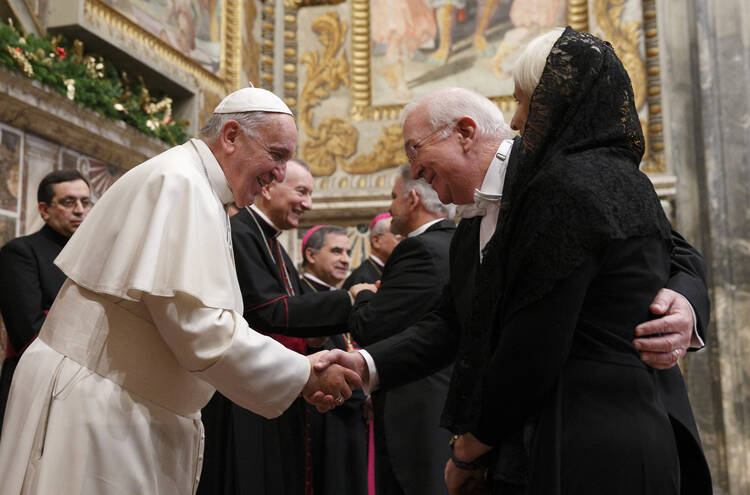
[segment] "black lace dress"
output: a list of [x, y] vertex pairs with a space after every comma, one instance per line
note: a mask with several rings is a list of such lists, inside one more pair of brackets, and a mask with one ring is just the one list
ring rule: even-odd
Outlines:
[[638, 169], [645, 145], [629, 78], [611, 46], [593, 36], [567, 29], [552, 49], [539, 84], [533, 95], [515, 170], [507, 179], [497, 229], [487, 248], [477, 278], [477, 302], [472, 324], [465, 325], [443, 419], [444, 424], [455, 432], [472, 431], [481, 441], [496, 446], [501, 458], [494, 473], [497, 482], [511, 482], [534, 494], [645, 494], [664, 495], [680, 493], [679, 454], [669, 417], [663, 404], [653, 370], [644, 365], [632, 344], [635, 325], [650, 318], [649, 303], [670, 277], [670, 228], [650, 180]]

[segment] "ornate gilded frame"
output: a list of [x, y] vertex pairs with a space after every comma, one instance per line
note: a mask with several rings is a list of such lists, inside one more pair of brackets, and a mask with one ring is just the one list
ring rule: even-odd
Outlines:
[[241, 83], [242, 32], [243, 6], [241, 0], [222, 0], [221, 30], [222, 36], [219, 74], [212, 73], [197, 62], [165, 42], [101, 0], [83, 0], [83, 19], [91, 25], [103, 25], [120, 34], [124, 39], [147, 48], [154, 57], [186, 74], [194, 77], [200, 87], [222, 95], [240, 87]]
[[[641, 0], [643, 15], [642, 23], [621, 20], [627, 0], [566, 0], [566, 22], [575, 29], [587, 31], [591, 20], [595, 22], [605, 38], [611, 41], [631, 76], [638, 108], [646, 108], [647, 117], [643, 123], [647, 140], [647, 152], [644, 158], [643, 170], [650, 173], [662, 173], [667, 171], [664, 154], [663, 126], [657, 20], [655, 0]], [[332, 38], [341, 37], [333, 31], [350, 30], [351, 63], [348, 80], [339, 82], [350, 88], [349, 120], [353, 122], [368, 121], [391, 121], [399, 117], [403, 105], [373, 106], [370, 68], [370, 0], [350, 0], [350, 26], [330, 28], [319, 37], [332, 62], [338, 47], [332, 47]], [[299, 92], [297, 30], [297, 12], [301, 7], [339, 4], [345, 0], [284, 0], [284, 98], [297, 114], [297, 104], [308, 105], [302, 109], [302, 115], [323, 98], [317, 97], [313, 103], [305, 103], [303, 94], [298, 98]], [[355, 164], [338, 159], [339, 166], [349, 173], [371, 173], [383, 168], [362, 168], [362, 162]], [[516, 107], [511, 95], [492, 98], [504, 112], [511, 112]], [[394, 129], [384, 129], [376, 148], [387, 149], [393, 142]], [[330, 175], [332, 171], [329, 165], [323, 170], [317, 169], [318, 175]], [[644, 36], [645, 56], [641, 56], [640, 34]], [[300, 115], [303, 120], [312, 118]]]

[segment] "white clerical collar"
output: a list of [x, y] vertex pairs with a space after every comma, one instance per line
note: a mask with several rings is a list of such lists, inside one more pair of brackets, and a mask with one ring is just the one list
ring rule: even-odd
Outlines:
[[328, 288], [328, 290], [337, 290], [337, 288], [323, 281], [317, 277], [306, 271], [303, 274], [304, 277], [318, 284]]
[[190, 140], [194, 145], [205, 167], [209, 182], [212, 188], [223, 205], [234, 202], [234, 197], [222, 168], [206, 143], [199, 139], [194, 138]]
[[434, 220], [427, 222], [418, 228], [413, 231], [409, 233], [407, 237], [414, 237], [419, 235], [423, 233], [431, 226], [445, 219], [439, 218]]
[[384, 267], [384, 262], [379, 259], [376, 255], [372, 254], [369, 256], [373, 261], [374, 262], [381, 267]]
[[281, 230], [275, 226], [271, 220], [265, 215], [263, 211], [254, 204], [253, 204], [248, 207], [251, 209], [266, 223], [275, 231], [274, 238], [278, 237], [281, 233]]

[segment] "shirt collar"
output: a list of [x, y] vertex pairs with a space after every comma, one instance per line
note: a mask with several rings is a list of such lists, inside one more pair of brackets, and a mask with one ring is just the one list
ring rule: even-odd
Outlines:
[[281, 230], [275, 226], [271, 220], [254, 204], [253, 204], [248, 207], [254, 212], [270, 227], [274, 230], [274, 238], [278, 237], [281, 233]]
[[378, 257], [373, 254], [369, 254], [371, 255], [369, 256], [373, 261], [374, 262], [381, 267], [384, 267], [384, 262], [379, 259]]
[[437, 218], [439, 219], [432, 220], [428, 222], [427, 222], [418, 228], [413, 231], [409, 233], [407, 237], [414, 237], [419, 235], [423, 233], [430, 227], [435, 224], [445, 219], [441, 218]]
[[202, 140], [193, 138], [192, 141], [196, 148], [202, 161], [206, 168], [206, 171], [210, 185], [223, 205], [229, 204], [234, 201], [234, 197], [222, 168], [206, 143]]
[[506, 139], [500, 145], [486, 173], [480, 190], [477, 191], [480, 195], [488, 197], [501, 196], [507, 169], [508, 159], [513, 143], [513, 139]]
[[328, 290], [337, 290], [337, 288], [333, 286], [332, 286], [313, 275], [308, 272], [305, 271], [303, 274], [304, 277], [316, 283], [317, 284], [328, 288]]

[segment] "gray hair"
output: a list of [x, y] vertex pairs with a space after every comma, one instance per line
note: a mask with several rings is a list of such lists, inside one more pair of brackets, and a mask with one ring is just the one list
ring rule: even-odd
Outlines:
[[386, 216], [378, 221], [373, 227], [370, 231], [368, 238], [371, 244], [373, 236], [378, 235], [382, 235], [387, 233], [386, 224], [385, 220], [392, 217]]
[[453, 204], [443, 204], [438, 197], [437, 193], [424, 179], [420, 178], [416, 180], [412, 178], [409, 165], [402, 165], [399, 169], [399, 175], [403, 181], [403, 187], [404, 195], [408, 194], [410, 190], [414, 190], [421, 200], [422, 204], [427, 211], [435, 215], [444, 216], [451, 218], [455, 215], [455, 208]]
[[347, 235], [347, 230], [343, 227], [332, 225], [326, 225], [319, 228], [312, 233], [302, 247], [303, 247], [302, 258], [302, 267], [309, 265], [305, 252], [309, 248], [315, 254], [319, 253], [325, 244], [325, 239], [328, 234], [341, 235]]
[[208, 120], [200, 131], [200, 135], [208, 140], [213, 140], [217, 139], [222, 128], [228, 121], [233, 120], [239, 123], [245, 135], [251, 137], [256, 136], [256, 129], [267, 122], [274, 113], [270, 112], [264, 112], [254, 111], [252, 112], [230, 113], [214, 113]]
[[565, 29], [561, 27], [557, 27], [533, 39], [524, 49], [511, 70], [515, 83], [518, 87], [526, 96], [531, 97], [541, 78], [546, 62], [548, 56], [552, 48]]
[[505, 138], [511, 138], [513, 133], [509, 126], [505, 123], [503, 115], [497, 105], [483, 96], [471, 90], [464, 88], [455, 87], [431, 93], [416, 101], [406, 105], [402, 113], [402, 126], [410, 113], [419, 106], [424, 104], [426, 109], [430, 126], [433, 131], [446, 126], [440, 133], [443, 137], [451, 132], [450, 125], [466, 115], [476, 122], [478, 134], [484, 136], [492, 136], [500, 134]]

